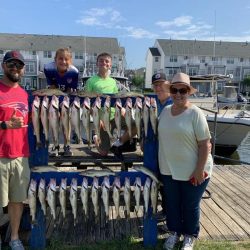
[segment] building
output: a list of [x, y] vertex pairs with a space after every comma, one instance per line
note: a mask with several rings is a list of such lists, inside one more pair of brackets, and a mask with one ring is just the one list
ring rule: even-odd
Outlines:
[[[43, 72], [44, 64], [53, 61], [57, 48], [69, 47], [71, 49], [73, 58], [73, 63], [78, 69], [81, 76], [89, 76], [93, 75], [97, 72], [96, 65], [96, 61], [97, 55], [103, 52], [111, 53], [113, 62], [112, 73], [115, 75], [123, 75], [126, 67], [125, 53], [125, 49], [119, 46], [119, 42], [116, 38], [94, 37], [72, 36], [46, 35], [22, 34], [12, 34], [0, 33], [0, 60], [2, 60], [5, 53], [10, 50], [18, 50], [23, 54], [25, 61], [25, 74], [21, 83], [26, 89], [38, 89], [45, 88], [47, 84], [45, 76]], [[3, 74], [1, 66], [0, 67], [0, 79]], [[81, 87], [82, 80], [79, 78], [79, 87]]]
[[[221, 41], [217, 42], [209, 41], [187, 40], [157, 39], [155, 42], [154, 47], [148, 49], [146, 57], [146, 71], [145, 88], [151, 88], [151, 78], [154, 73], [160, 72], [164, 72], [171, 81], [174, 74], [178, 72], [183, 72], [193, 76], [193, 75], [214, 74], [219, 74], [230, 75], [231, 79], [231, 84], [238, 87], [239, 91], [243, 91], [243, 86], [240, 86], [240, 82], [246, 77], [250, 76], [250, 44], [247, 42], [223, 42]], [[210, 84], [203, 84], [195, 83], [200, 93], [206, 93], [210, 92]], [[218, 84], [218, 90], [222, 90], [225, 83], [220, 81]]]

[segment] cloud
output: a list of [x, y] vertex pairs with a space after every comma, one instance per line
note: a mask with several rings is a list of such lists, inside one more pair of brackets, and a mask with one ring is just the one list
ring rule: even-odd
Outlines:
[[181, 27], [185, 26], [190, 25], [193, 18], [190, 16], [181, 16], [176, 18], [171, 21], [160, 21], [156, 22], [156, 25], [161, 27], [164, 28], [170, 27], [172, 26], [177, 27]]
[[102, 9], [98, 8], [93, 8], [91, 9], [83, 12], [83, 13], [82, 17], [75, 21], [77, 22], [77, 23], [88, 26], [98, 26], [103, 27], [109, 29], [114, 29], [126, 31], [126, 36], [131, 37], [137, 39], [147, 38], [151, 39], [157, 37], [157, 35], [145, 29], [132, 26], [128, 26], [122, 25], [126, 20], [121, 14], [120, 12], [112, 8], [106, 8]]

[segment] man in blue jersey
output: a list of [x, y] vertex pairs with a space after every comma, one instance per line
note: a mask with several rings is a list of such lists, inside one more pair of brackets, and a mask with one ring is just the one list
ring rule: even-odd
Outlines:
[[[44, 71], [47, 81], [48, 87], [51, 88], [58, 88], [64, 92], [69, 93], [70, 93], [77, 90], [78, 86], [78, 81], [79, 73], [78, 69], [74, 66], [72, 64], [72, 54], [69, 48], [60, 48], [56, 51], [55, 60], [55, 61], [49, 63], [44, 65]], [[67, 145], [66, 140], [66, 138], [64, 138], [64, 156], [72, 156], [73, 154], [71, 150], [70, 145]], [[56, 152], [52, 150], [50, 153], [51, 156], [55, 156]], [[73, 139], [75, 135], [73, 135]], [[55, 150], [59, 150], [57, 149], [55, 148]]]
[[61, 48], [56, 51], [55, 60], [55, 61], [49, 63], [44, 65], [44, 71], [47, 81], [49, 88], [58, 88], [63, 91], [69, 93], [73, 91], [76, 91], [78, 87], [78, 79], [79, 73], [78, 69], [74, 66], [72, 64], [72, 55], [69, 49], [67, 48]]

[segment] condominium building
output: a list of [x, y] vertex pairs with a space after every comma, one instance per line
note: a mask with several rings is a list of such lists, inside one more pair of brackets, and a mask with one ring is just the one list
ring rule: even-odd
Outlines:
[[[157, 39], [155, 42], [154, 47], [148, 49], [146, 59], [146, 71], [145, 88], [151, 88], [151, 78], [154, 73], [160, 72], [164, 72], [171, 81], [174, 74], [178, 72], [183, 72], [188, 74], [191, 76], [209, 74], [218, 74], [229, 75], [231, 79], [230, 84], [238, 86], [240, 91], [243, 86], [240, 86], [240, 82], [245, 78], [250, 76], [250, 44], [246, 42], [200, 41], [196, 40], [183, 40], [161, 39]], [[197, 82], [196, 85], [201, 93], [209, 92], [210, 85], [199, 85]], [[219, 90], [223, 88], [224, 82], [219, 82], [218, 85]]]
[[[25, 74], [21, 83], [26, 89], [37, 89], [46, 88], [47, 84], [45, 76], [43, 72], [44, 64], [45, 64], [54, 60], [55, 54], [57, 49], [67, 47], [71, 49], [73, 58], [73, 63], [78, 69], [80, 73], [80, 76], [90, 76], [97, 73], [96, 62], [97, 55], [103, 52], [111, 53], [113, 62], [111, 73], [115, 75], [123, 76], [126, 65], [125, 54], [125, 49], [119, 46], [119, 42], [116, 38], [98, 37], [71, 36], [51, 35], [20, 34], [12, 34], [0, 33], [0, 60], [1, 62], [5, 53], [10, 50], [18, 50], [23, 54], [25, 61]], [[0, 79], [3, 74], [2, 69], [0, 64]], [[79, 78], [79, 88], [81, 88], [82, 81]]]

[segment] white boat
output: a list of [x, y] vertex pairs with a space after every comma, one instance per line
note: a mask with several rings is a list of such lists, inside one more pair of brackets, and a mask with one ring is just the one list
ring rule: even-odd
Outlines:
[[[243, 102], [239, 103], [236, 99], [231, 99], [231, 102], [229, 102], [229, 95], [226, 94], [224, 97], [227, 97], [227, 103], [224, 98], [224, 103], [218, 102], [218, 94], [211, 98], [192, 98], [191, 101], [192, 102], [203, 109], [206, 115], [208, 123], [213, 139], [212, 141], [215, 143], [215, 154], [218, 155], [229, 156], [235, 151], [250, 132], [250, 105]], [[191, 77], [191, 81], [200, 82], [206, 82], [211, 81], [211, 86], [217, 94], [217, 80], [229, 79], [227, 76], [219, 75], [206, 75], [204, 76], [195, 76]], [[230, 91], [234, 88], [228, 88]]]

